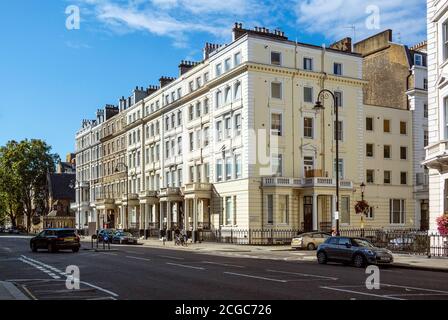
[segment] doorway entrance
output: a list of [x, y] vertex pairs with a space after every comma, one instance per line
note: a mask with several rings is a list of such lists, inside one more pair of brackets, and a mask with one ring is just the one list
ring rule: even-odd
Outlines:
[[309, 232], [313, 231], [313, 197], [307, 196], [305, 196], [304, 199], [304, 232]]

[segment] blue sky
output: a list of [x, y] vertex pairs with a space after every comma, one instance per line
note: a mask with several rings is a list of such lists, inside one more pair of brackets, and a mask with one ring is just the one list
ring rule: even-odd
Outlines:
[[[116, 104], [120, 96], [128, 96], [134, 87], [155, 84], [161, 75], [177, 76], [177, 66], [181, 60], [199, 60], [204, 42], [228, 43], [231, 38], [231, 29], [235, 21], [243, 23], [245, 27], [264, 26], [271, 29], [280, 28], [293, 40], [316, 44], [329, 43], [345, 36], [354, 36], [349, 26], [355, 25], [357, 41], [387, 28], [394, 29], [396, 41], [411, 45], [423, 40], [426, 35], [426, 0], [378, 0], [374, 1], [356, 0], [290, 0], [285, 1], [263, 0], [44, 0], [3, 0], [0, 4], [0, 146], [13, 139], [36, 138], [44, 139], [63, 157], [74, 149], [74, 136], [83, 118], [93, 118], [96, 110], [109, 103]], [[74, 4], [80, 8], [80, 30], [67, 30], [65, 8]], [[379, 12], [378, 29], [367, 28], [369, 19], [375, 12]]]

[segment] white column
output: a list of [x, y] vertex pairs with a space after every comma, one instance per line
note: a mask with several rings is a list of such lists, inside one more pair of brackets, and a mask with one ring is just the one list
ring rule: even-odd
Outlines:
[[167, 226], [168, 230], [171, 230], [172, 225], [171, 208], [171, 202], [167, 202]]
[[146, 208], [146, 204], [140, 204], [140, 211], [139, 218], [140, 216], [138, 229], [140, 230], [145, 229], [145, 222]]
[[184, 206], [184, 227], [185, 231], [189, 231], [189, 200], [187, 199], [185, 199]]
[[162, 230], [163, 228], [164, 223], [163, 210], [163, 204], [164, 203], [160, 202], [159, 209], [159, 215], [160, 213], [159, 218], [159, 229]]
[[149, 229], [150, 218], [151, 212], [151, 205], [149, 204], [145, 204], [145, 215], [144, 224], [145, 222], [144, 228], [145, 230]]
[[313, 194], [313, 231], [317, 231], [318, 229], [318, 205], [317, 200], [318, 202], [318, 196], [317, 194]]
[[195, 237], [195, 233], [197, 230], [197, 224], [198, 220], [197, 220], [198, 200], [199, 199], [195, 198], [193, 200], [193, 239], [194, 243], [197, 239]]

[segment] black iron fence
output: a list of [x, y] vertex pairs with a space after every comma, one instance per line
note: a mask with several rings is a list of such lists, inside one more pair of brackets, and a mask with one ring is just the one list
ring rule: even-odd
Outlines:
[[[340, 229], [341, 236], [366, 238], [377, 247], [386, 248], [395, 253], [399, 253], [417, 255], [422, 255], [442, 257], [448, 257], [448, 237], [444, 237], [439, 235], [412, 229]], [[243, 245], [287, 245], [291, 244], [292, 238], [304, 232], [300, 230], [292, 229], [213, 229], [209, 230], [198, 230], [198, 241], [203, 242], [213, 242]]]
[[299, 230], [289, 229], [221, 229], [219, 230], [199, 230], [199, 241], [208, 242], [206, 241], [243, 245], [286, 245], [290, 244], [293, 237], [297, 236], [300, 232]]

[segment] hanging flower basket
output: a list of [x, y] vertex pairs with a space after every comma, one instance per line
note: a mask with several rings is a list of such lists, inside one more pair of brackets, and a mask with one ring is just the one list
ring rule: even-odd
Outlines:
[[436, 219], [437, 224], [440, 235], [444, 236], [448, 236], [448, 215], [444, 215]]
[[363, 214], [367, 216], [370, 207], [369, 204], [364, 200], [360, 201], [358, 201], [355, 206], [355, 210], [356, 214]]

